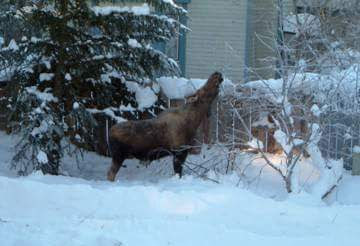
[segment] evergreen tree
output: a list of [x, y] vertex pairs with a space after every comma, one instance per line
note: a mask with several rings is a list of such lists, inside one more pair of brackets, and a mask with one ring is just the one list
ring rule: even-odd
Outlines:
[[[21, 37], [17, 42], [13, 38], [0, 52], [1, 58], [17, 57], [21, 64], [17, 65], [11, 78], [11, 91], [12, 95], [10, 99], [12, 130], [16, 133], [20, 133], [21, 140], [16, 146], [17, 152], [13, 160], [13, 166], [23, 175], [32, 170], [41, 170], [45, 173], [58, 174], [61, 159], [71, 142], [79, 146], [84, 147], [93, 141], [92, 133], [97, 123], [97, 115], [105, 115], [116, 121], [122, 121], [126, 119], [137, 119], [146, 113], [154, 113], [161, 105], [157, 95], [158, 87], [155, 81], [156, 76], [166, 74], [170, 75], [178, 72], [178, 67], [174, 61], [152, 47], [155, 42], [166, 41], [175, 35], [180, 25], [177, 21], [166, 16], [177, 16], [186, 12], [169, 0], [148, 0], [140, 7], [90, 7], [86, 0], [56, 0], [50, 2], [32, 3], [15, 11], [16, 18], [32, 28], [31, 32], [27, 29], [21, 33]], [[155, 9], [160, 15], [151, 13], [149, 9]]]

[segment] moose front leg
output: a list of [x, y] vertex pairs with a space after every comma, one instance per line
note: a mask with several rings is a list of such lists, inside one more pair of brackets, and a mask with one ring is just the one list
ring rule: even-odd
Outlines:
[[107, 175], [107, 179], [112, 182], [115, 180], [116, 175], [123, 163], [124, 159], [122, 158], [113, 158], [112, 160], [112, 164], [109, 169]]
[[174, 152], [173, 166], [175, 174], [179, 174], [180, 179], [182, 176], [182, 166], [185, 161], [188, 154], [188, 151], [186, 150], [181, 150], [183, 151], [178, 151]]

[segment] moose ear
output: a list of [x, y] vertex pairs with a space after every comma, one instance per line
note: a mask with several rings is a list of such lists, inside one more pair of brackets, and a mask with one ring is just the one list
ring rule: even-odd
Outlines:
[[186, 103], [193, 103], [197, 101], [198, 101], [198, 96], [196, 95], [192, 95], [194, 96], [190, 96], [186, 98]]

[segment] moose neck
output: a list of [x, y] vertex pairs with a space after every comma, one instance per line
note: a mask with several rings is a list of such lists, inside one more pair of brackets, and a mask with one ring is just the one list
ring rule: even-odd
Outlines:
[[190, 122], [191, 127], [198, 128], [205, 117], [208, 117], [209, 112], [211, 109], [211, 105], [213, 100], [209, 101], [203, 101], [198, 103], [194, 103], [186, 104], [185, 107], [187, 113], [185, 117], [187, 122]]
[[206, 84], [194, 93], [194, 95], [188, 97], [188, 101], [184, 107], [185, 111], [187, 112], [185, 118], [186, 116], [186, 121], [189, 125], [189, 127], [193, 127], [198, 128], [205, 117], [209, 117], [209, 111], [210, 113], [212, 103], [217, 96], [219, 92], [219, 86], [223, 79], [221, 73], [216, 72], [211, 75]]

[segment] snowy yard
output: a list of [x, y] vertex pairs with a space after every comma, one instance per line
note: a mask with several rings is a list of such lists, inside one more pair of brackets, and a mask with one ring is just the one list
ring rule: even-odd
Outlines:
[[[12, 137], [0, 131], [0, 246], [212, 246], [245, 245], [304, 246], [359, 245], [360, 225], [360, 176], [350, 176], [350, 167], [356, 173], [355, 153], [360, 153], [360, 21], [359, 1], [300, 1], [243, 1], [186, 1], [164, 0], [128, 1], [96, 1], [74, 0], [34, 1], [2, 1], [0, 8], [0, 81], [4, 82], [0, 94], [0, 115], [12, 116], [0, 123], [11, 127]], [[157, 157], [167, 151], [174, 155], [175, 170], [183, 178], [174, 175], [172, 158], [168, 157], [149, 163], [126, 159], [114, 182], [105, 180], [112, 159], [87, 151], [80, 160], [71, 155], [74, 145], [84, 147], [89, 146], [101, 153], [112, 152], [115, 160], [107, 179], [113, 180], [116, 167], [128, 156]], [[156, 120], [125, 123], [109, 130], [113, 123], [154, 117], [164, 111]], [[184, 106], [166, 111], [165, 107], [185, 101]], [[194, 144], [201, 146], [199, 155], [190, 154]], [[197, 129], [202, 131], [200, 141], [195, 143]], [[10, 169], [12, 159], [17, 161], [16, 168]], [[18, 176], [21, 172], [30, 176]]]
[[[126, 162], [127, 167], [120, 170], [116, 183], [104, 181], [106, 170], [110, 163], [109, 159], [100, 157], [90, 153], [85, 156], [85, 160], [80, 162], [79, 167], [70, 168], [75, 162], [70, 158], [65, 158], [69, 175], [83, 177], [47, 176], [38, 173], [25, 177], [16, 177], [7, 168], [12, 151], [9, 147], [14, 140], [0, 132], [0, 237], [2, 246], [15, 245], [98, 245], [106, 246], [127, 245], [286, 245], [358, 245], [360, 217], [360, 198], [357, 193], [360, 188], [360, 178], [346, 175], [334, 196], [332, 204], [326, 204], [308, 193], [303, 192], [280, 199], [274, 199], [256, 194], [242, 185], [236, 186], [238, 178], [232, 175], [222, 177], [220, 184], [187, 175], [181, 180], [172, 176], [168, 159], [152, 164], [148, 169], [133, 161]], [[268, 194], [270, 190], [275, 194], [281, 189], [272, 181], [263, 179], [270, 187], [264, 183], [259, 186], [257, 193]], [[261, 192], [267, 188], [268, 192]]]

